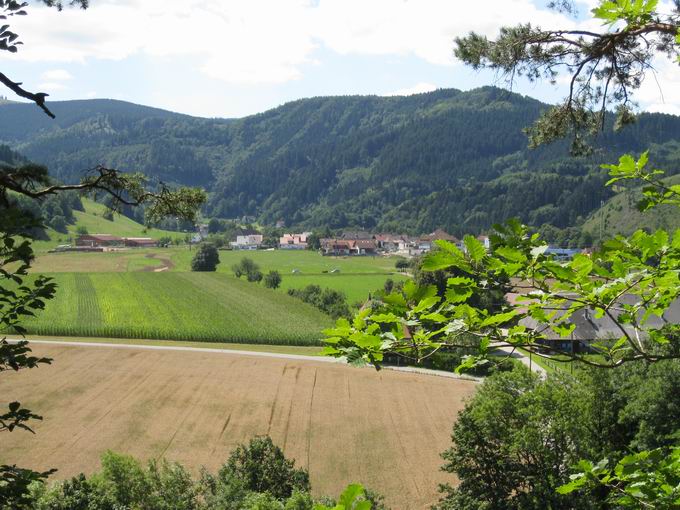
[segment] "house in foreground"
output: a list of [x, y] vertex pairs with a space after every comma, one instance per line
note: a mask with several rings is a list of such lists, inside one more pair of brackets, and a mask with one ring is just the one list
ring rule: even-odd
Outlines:
[[[568, 318], [566, 322], [574, 325], [574, 329], [568, 337], [563, 337], [547, 325], [528, 317], [521, 319], [520, 324], [541, 334], [544, 338], [537, 340], [537, 344], [545, 346], [549, 354], [558, 351], [570, 353], [586, 353], [595, 351], [593, 344], [597, 342], [613, 342], [624, 336], [621, 326], [629, 336], [636, 339], [636, 331], [632, 326], [625, 324], [620, 325], [608, 315], [597, 317], [595, 310], [585, 308], [576, 311]], [[652, 314], [643, 327], [657, 329], [669, 324], [680, 324], [680, 299], [674, 301], [661, 317]], [[619, 302], [623, 304], [634, 304], [640, 297], [629, 294], [622, 297]], [[617, 319], [621, 312], [613, 306], [612, 311], [613, 318]], [[564, 311], [558, 312], [558, 317], [571, 305], [567, 301], [564, 305]], [[643, 338], [647, 336], [644, 330], [637, 332]], [[644, 314], [640, 311], [640, 317]]]

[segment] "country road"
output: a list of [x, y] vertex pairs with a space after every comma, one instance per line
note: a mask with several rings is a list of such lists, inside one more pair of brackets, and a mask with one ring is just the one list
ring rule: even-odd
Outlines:
[[[346, 363], [343, 358], [334, 358], [323, 356], [315, 356], [257, 351], [180, 346], [123, 344], [96, 342], [74, 342], [58, 340], [28, 340], [32, 344], [55, 345], [79, 347], [109, 348], [120, 349], [133, 349], [211, 353], [227, 355], [264, 357], [305, 361], [342, 364]], [[483, 378], [458, 374], [451, 372], [414, 367], [382, 366], [383, 369], [427, 375], [482, 382]], [[22, 339], [6, 338], [10, 342], [17, 342]]]

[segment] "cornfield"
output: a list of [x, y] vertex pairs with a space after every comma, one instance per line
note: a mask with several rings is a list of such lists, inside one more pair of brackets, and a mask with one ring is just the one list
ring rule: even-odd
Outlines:
[[24, 323], [30, 335], [158, 339], [287, 345], [320, 345], [321, 330], [331, 324], [331, 320], [316, 309], [284, 294], [266, 289], [256, 284], [239, 281], [225, 274], [209, 273], [61, 273], [52, 275], [59, 285], [56, 298], [48, 303], [45, 310]]

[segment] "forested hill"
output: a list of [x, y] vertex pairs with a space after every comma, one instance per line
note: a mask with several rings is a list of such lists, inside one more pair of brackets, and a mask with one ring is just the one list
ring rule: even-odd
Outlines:
[[265, 225], [284, 219], [288, 225], [311, 227], [358, 227], [382, 230], [421, 232], [443, 227], [457, 234], [487, 229], [491, 224], [514, 215], [536, 226], [546, 223], [561, 227], [578, 224], [611, 195], [602, 185], [606, 178], [598, 163], [615, 161], [622, 152], [640, 151], [650, 147], [658, 165], [680, 161], [680, 117], [656, 114], [641, 115], [639, 122], [620, 133], [604, 132], [595, 157], [587, 161], [570, 158], [566, 143], [529, 151], [522, 128], [528, 126], [546, 105], [535, 100], [492, 87], [465, 92], [449, 89], [405, 97], [356, 96], [311, 98], [292, 102], [263, 113], [236, 120], [196, 118], [118, 101], [100, 100], [51, 103], [58, 119], [53, 122], [32, 105], [0, 105], [0, 143], [7, 143], [33, 160], [47, 164], [56, 177], [67, 181], [77, 179], [82, 170], [100, 163], [128, 170], [140, 170], [163, 181], [205, 186], [211, 193], [206, 213], [222, 217], [255, 216]]

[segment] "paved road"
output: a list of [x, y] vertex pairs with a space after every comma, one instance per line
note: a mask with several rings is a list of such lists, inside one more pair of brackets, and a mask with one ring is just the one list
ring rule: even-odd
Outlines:
[[509, 355], [514, 359], [518, 360], [532, 371], [538, 374], [542, 377], [545, 377], [547, 373], [545, 369], [532, 360], [526, 355], [522, 352], [515, 349], [513, 353], [513, 347], [505, 345], [493, 345], [496, 351], [502, 351], [502, 354], [498, 354], [499, 356], [504, 355], [506, 356]]
[[[79, 347], [97, 347], [125, 349], [134, 349], [182, 351], [206, 353], [205, 352], [228, 355], [253, 356], [286, 359], [326, 363], [347, 363], [343, 358], [333, 358], [325, 356], [316, 356], [276, 353], [257, 351], [195, 347], [177, 346], [143, 345], [88, 342], [75, 342], [56, 340], [28, 340], [33, 344], [57, 345]], [[481, 378], [449, 372], [413, 367], [404, 367], [384, 366], [385, 369], [397, 371], [423, 374], [458, 379], [477, 381], [484, 380]], [[11, 342], [16, 342], [21, 340], [7, 338]]]

